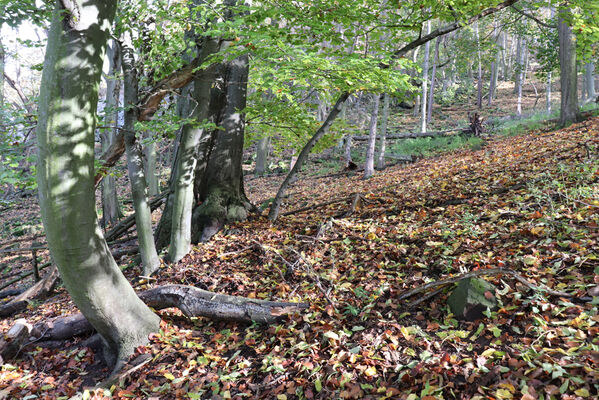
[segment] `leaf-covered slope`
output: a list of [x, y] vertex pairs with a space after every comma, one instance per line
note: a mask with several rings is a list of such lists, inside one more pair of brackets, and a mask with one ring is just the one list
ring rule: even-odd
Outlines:
[[[517, 270], [531, 282], [584, 297], [599, 280], [598, 262], [599, 210], [599, 119], [593, 119], [564, 130], [495, 140], [482, 150], [457, 152], [402, 168], [391, 168], [364, 182], [357, 177], [301, 180], [293, 189], [286, 211], [338, 199], [345, 200], [283, 217], [273, 226], [264, 217], [231, 227], [208, 244], [198, 246], [182, 262], [159, 272], [157, 283], [184, 283], [228, 294], [313, 303], [311, 309], [276, 327], [242, 326], [199, 319], [188, 321], [175, 312], [162, 311], [162, 329], [140, 353], [152, 354], [152, 359], [111, 390], [114, 397], [207, 398], [217, 394], [221, 398], [429, 398], [526, 398], [596, 398], [599, 379], [598, 306], [560, 297], [547, 298], [505, 275], [487, 278], [497, 285], [500, 308], [481, 321], [461, 322], [451, 316], [445, 303], [447, 293], [440, 292], [411, 308], [410, 304], [425, 297], [398, 300], [404, 290], [465, 271], [502, 267]], [[85, 378], [80, 375], [94, 360], [88, 351], [35, 350], [4, 366], [0, 376], [0, 388], [19, 398], [33, 392], [54, 397], [72, 393]], [[41, 305], [33, 315], [50, 314], [52, 309]], [[262, 180], [250, 183], [261, 186], [261, 196], [270, 196]], [[355, 192], [362, 195], [350, 214]]]

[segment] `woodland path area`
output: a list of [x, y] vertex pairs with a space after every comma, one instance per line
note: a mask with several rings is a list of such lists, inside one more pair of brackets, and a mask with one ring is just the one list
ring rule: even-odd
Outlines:
[[[311, 303], [307, 311], [290, 315], [286, 321], [268, 326], [218, 322], [200, 318], [187, 318], [174, 308], [160, 311], [161, 331], [151, 336], [150, 344], [137, 349], [132, 366], [109, 387], [93, 391], [94, 398], [320, 398], [465, 398], [524, 399], [551, 398], [578, 399], [597, 398], [599, 375], [599, 316], [596, 303], [587, 300], [599, 281], [599, 117], [560, 130], [531, 132], [521, 136], [493, 138], [479, 151], [462, 150], [385, 170], [364, 181], [359, 174], [298, 181], [292, 188], [279, 222], [272, 224], [264, 216], [230, 226], [207, 243], [198, 245], [180, 263], [164, 267], [150, 279], [135, 279], [137, 266], [124, 270], [138, 291], [166, 284], [183, 284], [224, 294], [263, 299]], [[95, 385], [109, 373], [90, 348], [80, 346], [85, 336], [41, 348], [30, 342], [13, 360], [6, 360], [0, 371], [0, 398], [67, 398]], [[552, 296], [531, 289], [507, 274], [486, 278], [496, 285], [500, 308], [477, 322], [460, 321], [450, 315], [446, 304], [447, 288], [400, 300], [406, 290], [468, 271], [481, 271], [494, 268], [514, 269], [530, 282], [573, 295], [569, 298]], [[6, 333], [17, 317], [35, 323], [76, 312], [65, 290], [59, 286], [54, 295], [42, 303], [33, 302], [19, 315], [0, 321], [0, 330]], [[254, 201], [273, 197], [279, 182], [277, 177], [251, 180], [261, 190], [248, 192]], [[23, 207], [2, 211], [1, 223], [10, 226], [30, 213], [25, 202]], [[29, 254], [1, 258], [3, 265], [29, 262]]]

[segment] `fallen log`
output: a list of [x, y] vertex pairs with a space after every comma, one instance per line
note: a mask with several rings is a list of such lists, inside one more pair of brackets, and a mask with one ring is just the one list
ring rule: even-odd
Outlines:
[[54, 266], [44, 278], [6, 304], [0, 307], [0, 318], [4, 318], [12, 315], [25, 309], [31, 300], [38, 299], [42, 299], [48, 296], [52, 291], [58, 279], [59, 275], [57, 268]]
[[[174, 307], [179, 309], [188, 317], [204, 317], [222, 321], [243, 322], [256, 322], [266, 324], [271, 324], [281, 320], [286, 315], [292, 312], [308, 308], [310, 304], [261, 300], [215, 293], [189, 286], [181, 285], [166, 285], [140, 292], [139, 296], [146, 304], [157, 310]], [[41, 345], [45, 342], [53, 342], [93, 332], [92, 326], [80, 312], [66, 317], [62, 317], [46, 322], [42, 322], [26, 329], [27, 333], [22, 333], [23, 327], [18, 328], [19, 334], [11, 336], [9, 341], [5, 341], [4, 347], [0, 341], [0, 356], [6, 359], [14, 355], [23, 347], [34, 342]], [[18, 320], [9, 333], [17, 324], [22, 325], [24, 320]]]

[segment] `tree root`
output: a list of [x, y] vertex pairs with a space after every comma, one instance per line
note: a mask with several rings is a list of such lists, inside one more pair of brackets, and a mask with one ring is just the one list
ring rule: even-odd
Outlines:
[[[281, 320], [289, 313], [308, 308], [310, 304], [304, 303], [276, 302], [214, 293], [190, 286], [180, 285], [165, 285], [139, 293], [139, 297], [149, 306], [157, 310], [173, 307], [180, 309], [186, 317], [205, 317], [221, 321], [252, 322], [271, 324]], [[35, 343], [42, 346], [46, 342], [53, 342], [92, 332], [92, 326], [80, 312], [64, 317], [57, 318], [48, 322], [42, 322], [32, 326], [24, 320], [18, 320], [5, 336], [4, 340], [0, 339], [0, 356], [5, 359], [13, 357], [25, 346]]]

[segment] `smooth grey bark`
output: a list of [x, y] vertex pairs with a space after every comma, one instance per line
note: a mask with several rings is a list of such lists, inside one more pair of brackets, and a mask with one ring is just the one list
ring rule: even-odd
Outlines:
[[521, 36], [518, 39], [518, 51], [517, 72], [517, 77], [515, 85], [515, 89], [517, 94], [517, 114], [520, 115], [522, 114], [522, 99], [524, 80], [526, 70], [525, 57], [526, 39]]
[[353, 135], [351, 134], [346, 134], [344, 137], [344, 156], [345, 166], [348, 167], [352, 162], [351, 147], [352, 149], [352, 141]]
[[549, 71], [547, 76], [546, 87], [546, 112], [547, 114], [551, 114], [552, 110], [552, 73], [553, 72]]
[[[423, 64], [422, 89], [421, 96], [421, 111], [420, 132], [426, 132], [427, 128], [427, 103], [429, 68], [430, 46], [430, 40], [425, 45], [424, 59]], [[430, 34], [431, 30], [431, 24], [430, 20], [426, 22], [426, 35]]]
[[135, 130], [135, 124], [138, 119], [138, 79], [130, 36], [127, 32], [122, 44], [122, 67], [124, 78], [124, 103], [125, 107], [124, 124], [124, 136], [126, 151], [128, 172], [131, 188], [138, 241], [142, 261], [143, 275], [148, 276], [160, 268], [160, 262], [154, 242], [151, 218], [152, 214], [148, 199], [148, 186], [145, 178], [141, 145], [137, 140]]
[[[576, 39], [571, 28], [561, 15], [558, 18], [558, 30], [559, 46], [560, 68], [561, 103], [560, 114], [560, 124], [564, 126], [576, 121], [578, 117], [577, 80], [576, 45]], [[570, 13], [570, 9], [562, 8], [559, 13]]]
[[268, 217], [271, 221], [275, 221], [278, 217], [283, 198], [284, 195], [290, 183], [295, 177], [307, 159], [310, 152], [315, 145], [328, 131], [337, 116], [343, 110], [343, 104], [351, 94], [348, 92], [343, 92], [329, 112], [329, 114], [321, 126], [301, 150], [296, 163], [290, 171], [281, 185], [270, 208]]
[[270, 145], [270, 136], [264, 136], [258, 141], [256, 149], [256, 162], [254, 174], [256, 176], [261, 176], [265, 174], [266, 170], [266, 166]]
[[370, 178], [374, 173], [374, 160], [376, 143], [377, 129], [377, 123], [379, 111], [380, 94], [373, 94], [373, 108], [371, 114], [369, 125], [369, 136], [365, 162], [364, 173], [363, 178], [366, 179]]
[[[106, 358], [119, 366], [138, 346], [147, 343], [149, 334], [159, 329], [159, 318], [140, 300], [114, 260], [99, 227], [95, 211], [94, 180], [94, 136], [99, 84], [106, 45], [116, 10], [116, 1], [78, 0], [70, 2], [57, 2], [49, 32], [39, 100], [39, 118], [37, 127], [38, 149], [38, 181], [40, 208], [49, 248], [65, 285], [74, 302], [103, 339]], [[67, 4], [72, 8], [65, 10], [63, 4]]]
[[436, 38], [434, 55], [433, 60], [433, 66], [431, 74], [430, 90], [429, 91], [427, 113], [427, 123], [430, 123], [432, 119], [432, 114], [434, 103], [434, 93], [436, 81], [436, 74], [439, 55], [439, 48], [441, 41], [441, 36]]
[[498, 33], [498, 25], [496, 20], [494, 23], [493, 33], [496, 35], [496, 42], [497, 52], [495, 58], [492, 62], [491, 67], [491, 74], [489, 88], [489, 93], [487, 103], [488, 106], [492, 106], [493, 100], [495, 96], [495, 92], [497, 87], [499, 71], [499, 65], [501, 61], [501, 52], [499, 49], [501, 46], [501, 33]]
[[587, 98], [593, 100], [598, 96], [595, 89], [595, 66], [594, 62], [587, 62], [585, 70], [585, 80], [586, 86]]
[[[116, 75], [120, 74], [121, 66], [121, 53], [117, 43], [114, 40], [112, 46], [108, 46], [107, 51], [107, 56], [109, 60], [109, 69], [106, 78], [105, 124], [111, 128], [102, 129], [100, 135], [102, 151], [104, 154], [115, 141], [119, 123], [119, 111], [118, 111], [121, 86], [121, 80]], [[104, 227], [115, 224], [123, 216], [119, 206], [116, 187], [116, 180], [114, 175], [108, 174], [102, 181], [102, 219]]]
[[379, 152], [377, 162], [377, 169], [382, 171], [385, 167], [386, 138], [387, 131], [387, 127], [389, 115], [390, 97], [387, 93], [384, 93], [383, 104], [383, 112], [381, 124], [380, 136], [379, 143], [380, 141]]
[[[182, 129], [176, 167], [177, 173], [174, 183], [174, 195], [172, 208], [169, 257], [172, 262], [177, 262], [189, 252], [191, 244], [192, 214], [194, 203], [194, 186], [195, 172], [198, 159], [198, 148], [201, 137], [205, 130], [202, 125], [208, 116], [210, 101], [210, 89], [214, 80], [212, 67], [200, 72], [194, 80], [194, 87], [193, 96], [197, 103], [192, 113], [193, 123], [186, 124]], [[205, 60], [214, 53], [218, 51], [218, 41], [214, 39], [207, 39], [203, 44], [200, 54], [201, 59]]]
[[157, 171], [157, 163], [156, 144], [152, 137], [150, 132], [146, 131], [144, 134], [144, 138], [143, 153], [145, 162], [144, 163], [144, 169], [147, 182], [148, 186], [149, 196], [156, 196], [159, 192], [159, 185]]

